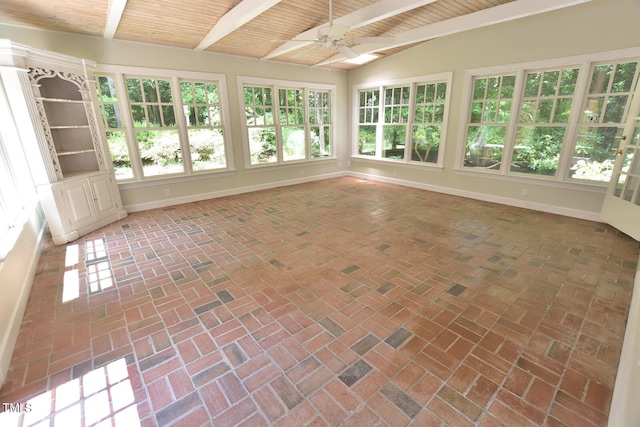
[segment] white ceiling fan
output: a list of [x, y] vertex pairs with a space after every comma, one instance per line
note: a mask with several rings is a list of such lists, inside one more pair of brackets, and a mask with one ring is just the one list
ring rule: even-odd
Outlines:
[[290, 42], [309, 43], [315, 43], [313, 47], [295, 55], [297, 57], [305, 55], [316, 49], [325, 48], [329, 48], [337, 51], [348, 59], [354, 59], [360, 55], [349, 46], [365, 43], [372, 44], [388, 44], [394, 42], [394, 37], [389, 36], [367, 37], [347, 37], [346, 32], [351, 28], [347, 25], [335, 24], [333, 20], [332, 0], [329, 0], [329, 25], [318, 28], [317, 38], [312, 40], [291, 39], [286, 41]]

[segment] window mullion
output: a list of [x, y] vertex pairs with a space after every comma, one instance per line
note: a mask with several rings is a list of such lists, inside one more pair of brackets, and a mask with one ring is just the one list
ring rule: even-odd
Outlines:
[[558, 170], [556, 174], [556, 180], [563, 181], [568, 178], [570, 167], [572, 160], [572, 155], [574, 151], [580, 126], [579, 122], [582, 115], [581, 107], [586, 102], [590, 80], [590, 75], [591, 63], [585, 62], [580, 68], [578, 77], [572, 99], [571, 111], [567, 125], [565, 137], [561, 151], [558, 166]]
[[503, 152], [503, 159], [500, 171], [501, 175], [506, 175], [509, 171], [513, 156], [513, 151], [515, 144], [515, 140], [517, 133], [517, 127], [519, 123], [524, 93], [524, 88], [526, 84], [526, 70], [519, 70], [516, 74], [516, 79], [512, 101], [511, 118], [508, 124], [505, 135], [505, 140]]
[[139, 180], [143, 177], [143, 173], [140, 153], [136, 138], [130, 103], [127, 88], [125, 82], [125, 76], [121, 73], [115, 73], [114, 79], [116, 86], [117, 93], [122, 94], [118, 100], [122, 109], [122, 118], [124, 125], [124, 130], [130, 155], [130, 159], [135, 180]]
[[383, 144], [384, 137], [383, 133], [385, 116], [385, 102], [386, 96], [385, 92], [386, 88], [383, 86], [379, 86], [379, 92], [378, 119], [376, 123], [376, 151], [375, 158], [382, 158]]
[[173, 93], [172, 100], [173, 100], [174, 114], [177, 127], [185, 173], [190, 176], [193, 172], [192, 167], [192, 161], [188, 135], [187, 130], [186, 121], [184, 113], [184, 106], [182, 100], [182, 95], [180, 87], [180, 82], [178, 76], [173, 76], [171, 79], [171, 89]]
[[281, 120], [280, 89], [279, 85], [273, 85], [273, 104], [274, 124], [276, 132], [276, 147], [277, 163], [280, 164], [284, 162], [283, 147], [283, 136]]
[[416, 106], [416, 88], [418, 83], [413, 82], [409, 87], [410, 92], [409, 95], [409, 103], [408, 107], [409, 109], [407, 119], [405, 137], [405, 144], [404, 161], [408, 163], [411, 159], [411, 155], [413, 142], [412, 138], [413, 132], [414, 119]]

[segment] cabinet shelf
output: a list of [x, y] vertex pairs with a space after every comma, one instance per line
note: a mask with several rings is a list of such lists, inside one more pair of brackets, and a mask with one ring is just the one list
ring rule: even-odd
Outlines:
[[94, 153], [96, 151], [92, 149], [82, 149], [84, 150], [64, 151], [58, 151], [57, 153], [58, 157], [63, 156], [68, 156], [80, 154], [90, 153]]
[[84, 104], [88, 102], [83, 100], [67, 99], [59, 98], [55, 98], [37, 97], [36, 99], [42, 101], [46, 103], [61, 103], [80, 104]]
[[90, 129], [90, 126], [88, 125], [57, 125], [53, 126], [50, 126], [50, 129]]

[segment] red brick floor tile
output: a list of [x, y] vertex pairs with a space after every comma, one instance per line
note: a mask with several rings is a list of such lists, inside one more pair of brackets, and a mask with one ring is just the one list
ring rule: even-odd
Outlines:
[[[67, 245], [78, 247], [79, 260], [73, 267], [65, 265], [65, 246], [56, 247], [46, 237], [6, 383], [0, 391], [1, 402], [47, 401], [51, 407], [48, 422], [63, 411], [47, 393], [67, 389], [87, 400], [101, 391], [81, 382], [92, 377], [114, 392], [114, 402], [132, 394], [139, 424], [143, 426], [366, 426], [602, 426], [606, 425], [638, 255], [637, 243], [602, 224], [352, 178], [340, 178], [138, 212]], [[82, 287], [77, 300], [62, 302], [59, 290], [66, 270], [76, 270]], [[128, 365], [123, 378], [104, 374], [113, 361]], [[111, 287], [100, 288], [96, 274], [109, 278]], [[106, 260], [86, 261], [103, 249]], [[119, 414], [105, 417], [106, 424], [118, 423]], [[117, 393], [125, 385], [132, 390]]]

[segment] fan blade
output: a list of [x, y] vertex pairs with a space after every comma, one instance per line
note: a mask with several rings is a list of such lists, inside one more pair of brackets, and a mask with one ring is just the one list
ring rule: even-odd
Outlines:
[[301, 58], [313, 52], [314, 51], [319, 49], [323, 47], [322, 45], [319, 45], [306, 49], [293, 55], [292, 58]]
[[340, 53], [349, 59], [353, 59], [359, 56], [359, 54], [348, 47], [343, 45], [338, 45], [337, 49]]
[[376, 44], [378, 43], [383, 44], [390, 44], [395, 41], [395, 37], [390, 36], [388, 37], [381, 36], [379, 37], [359, 37], [349, 38], [348, 41], [354, 44], [363, 44], [367, 43]]
[[274, 39], [269, 41], [274, 42], [282, 42], [301, 43], [314, 43], [319, 41], [316, 39]]
[[329, 34], [330, 37], [335, 39], [339, 39], [343, 37], [345, 33], [349, 30], [349, 26], [337, 24], [333, 24], [330, 29]]

